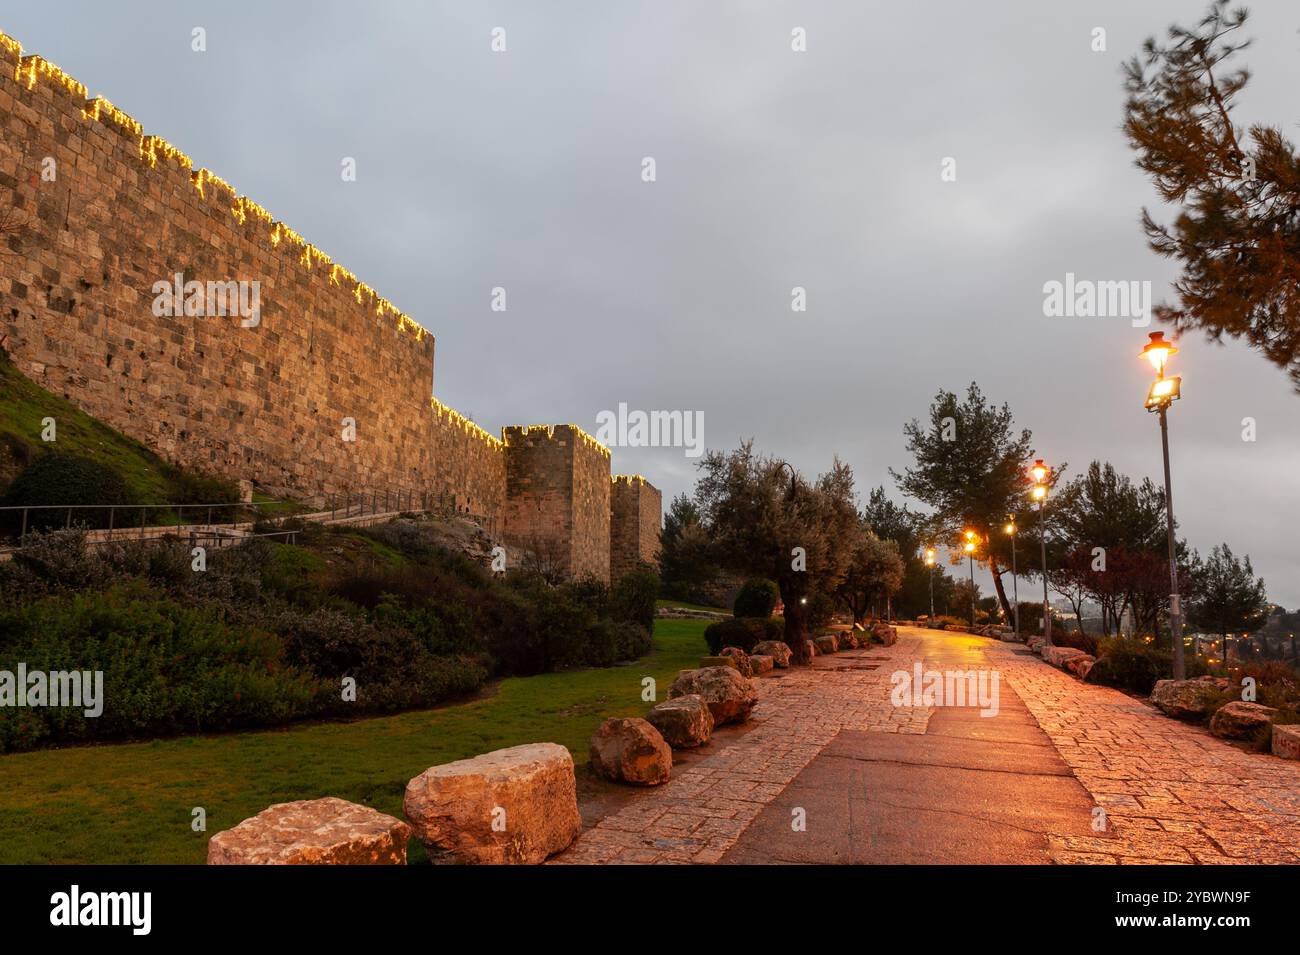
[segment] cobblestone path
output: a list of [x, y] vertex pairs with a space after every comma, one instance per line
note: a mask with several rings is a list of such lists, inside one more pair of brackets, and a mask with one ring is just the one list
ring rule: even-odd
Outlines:
[[[936, 654], [969, 667], [993, 668], [1020, 699], [1094, 805], [1106, 810], [1106, 831], [1093, 834], [1087, 823], [1047, 833], [1044, 860], [1062, 863], [1300, 863], [1300, 764], [1235, 748], [1199, 728], [1168, 719], [1144, 703], [1112, 689], [1088, 685], [1026, 653], [1019, 644], [901, 627], [899, 643], [816, 658], [815, 668], [790, 670], [755, 681], [760, 696], [748, 731], [688, 766], [663, 786], [645, 792], [588, 830], [552, 863], [678, 864], [719, 862], [750, 825], [842, 731], [860, 742], [860, 733], [926, 734], [934, 709], [894, 706], [890, 703], [890, 674]], [[971, 861], [954, 848], [953, 863]]]

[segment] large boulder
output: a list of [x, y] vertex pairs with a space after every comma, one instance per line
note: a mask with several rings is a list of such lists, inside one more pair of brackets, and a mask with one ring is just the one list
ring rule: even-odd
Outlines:
[[775, 662], [773, 657], [764, 655], [750, 655], [749, 660], [753, 676], [759, 676], [771, 672], [775, 666]]
[[820, 655], [815, 641], [811, 640], [805, 640], [805, 654], [808, 659]]
[[1078, 656], [1072, 657], [1065, 661], [1064, 668], [1080, 679], [1085, 679], [1088, 674], [1096, 662], [1096, 657], [1086, 653], [1082, 653]]
[[406, 844], [412, 830], [406, 823], [368, 807], [333, 797], [276, 804], [230, 829], [218, 833], [209, 840], [207, 859], [209, 865], [251, 864], [266, 865], [345, 865], [406, 864]]
[[873, 639], [885, 646], [893, 646], [897, 641], [897, 631], [895, 627], [882, 623], [872, 624], [871, 633]]
[[651, 710], [646, 719], [671, 747], [680, 749], [697, 747], [708, 741], [714, 728], [715, 722], [707, 701], [699, 694], [688, 694], [661, 702]]
[[734, 647], [726, 647], [721, 650], [721, 655], [725, 657], [731, 657], [735, 662], [736, 668], [741, 675], [748, 678], [752, 676], [753, 672], [749, 655], [744, 649]]
[[1254, 702], [1234, 701], [1226, 704], [1215, 711], [1210, 723], [1210, 732], [1219, 738], [1238, 740], [1249, 740], [1266, 731], [1280, 711]]
[[814, 637], [813, 641], [819, 654], [833, 654], [838, 652], [839, 646], [837, 637], [833, 634], [825, 634]]
[[1275, 723], [1272, 728], [1271, 745], [1272, 754], [1285, 759], [1300, 760], [1300, 724], [1279, 724]]
[[600, 775], [609, 780], [637, 785], [656, 785], [667, 781], [671, 774], [672, 756], [670, 747], [658, 730], [643, 718], [609, 718], [603, 722], [591, 739], [589, 752], [591, 766]]
[[1223, 687], [1215, 678], [1200, 678], [1192, 680], [1160, 680], [1156, 682], [1151, 695], [1151, 702], [1167, 715], [1178, 719], [1199, 720], [1210, 714], [1220, 701], [1227, 682], [1223, 681]]
[[682, 671], [669, 689], [669, 699], [693, 694], [697, 694], [704, 698], [713, 716], [716, 725], [746, 721], [757, 700], [757, 695], [750, 680], [743, 677], [733, 668], [722, 666], [715, 666]]
[[408, 782], [404, 799], [404, 812], [434, 861], [495, 864], [536, 864], [567, 847], [581, 831], [582, 824], [577, 805], [573, 759], [565, 747], [552, 743], [534, 743], [495, 751], [467, 759], [432, 767]]
[[1068, 661], [1089, 655], [1082, 650], [1071, 647], [1045, 646], [1042, 650], [1042, 659], [1046, 662], [1059, 668], [1065, 668]]
[[840, 650], [844, 650], [857, 649], [860, 645], [858, 637], [851, 631], [843, 631], [836, 634], [836, 638]]
[[732, 656], [715, 655], [702, 657], [700, 664], [700, 668], [721, 667], [728, 667], [739, 671], [739, 664], [736, 658]]
[[754, 646], [753, 654], [768, 656], [772, 658], [776, 667], [781, 668], [788, 668], [792, 653], [790, 647], [782, 641], [762, 641]]

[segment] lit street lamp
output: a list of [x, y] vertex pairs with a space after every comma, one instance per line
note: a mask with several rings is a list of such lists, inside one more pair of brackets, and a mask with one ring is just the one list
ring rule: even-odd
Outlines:
[[1017, 569], [1016, 542], [1017, 529], [1014, 515], [1008, 515], [1008, 522], [1004, 528], [1004, 532], [1011, 538], [1012, 552], [1014, 626], [1015, 636], [1018, 642], [1020, 636], [1019, 625], [1018, 594]]
[[1052, 646], [1052, 617], [1048, 594], [1046, 542], [1046, 523], [1045, 512], [1048, 489], [1046, 479], [1051, 475], [1051, 468], [1045, 465], [1042, 459], [1037, 459], [1030, 469], [1036, 483], [1032, 490], [1032, 497], [1039, 502], [1040, 517], [1041, 566], [1043, 581], [1043, 634], [1046, 645]]
[[[1149, 333], [1149, 341], [1139, 354], [1148, 359], [1157, 373], [1157, 378], [1150, 387], [1145, 403], [1147, 411], [1158, 413], [1161, 432], [1166, 504], [1167, 534], [1171, 589], [1170, 594], [1170, 624], [1173, 655], [1173, 677], [1177, 680], [1185, 679], [1185, 667], [1183, 637], [1183, 626], [1178, 585], [1174, 518], [1172, 500], [1168, 435], [1167, 412], [1172, 402], [1180, 398], [1181, 377], [1166, 378], [1164, 373], [1169, 358], [1179, 350], [1171, 343], [1165, 341], [1163, 332]], [[1225, 668], [1227, 647], [1225, 642]]]
[[964, 548], [968, 556], [968, 560], [970, 568], [970, 579], [971, 615], [971, 625], [972, 629], [976, 626], [975, 609], [975, 587], [973, 577], [973, 555], [976, 549], [975, 536], [975, 532], [969, 529], [965, 531], [965, 543]]
[[930, 613], [929, 623], [932, 628], [934, 624], [934, 595], [933, 591], [935, 559], [935, 552], [934, 548], [927, 548], [925, 552], [925, 565], [930, 568], [929, 579]]

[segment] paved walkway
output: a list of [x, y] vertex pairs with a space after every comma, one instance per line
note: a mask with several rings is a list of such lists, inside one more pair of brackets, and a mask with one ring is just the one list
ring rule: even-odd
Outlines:
[[[873, 862], [924, 863], [1300, 862], [1300, 764], [1238, 750], [1193, 727], [1173, 721], [1117, 691], [1086, 685], [1026, 654], [1021, 646], [965, 635], [901, 628], [899, 643], [816, 658], [815, 666], [756, 681], [761, 696], [748, 732], [718, 748], [586, 831], [555, 863]], [[981, 717], [976, 707], [896, 707], [890, 702], [891, 674], [918, 661], [927, 669], [991, 670], [999, 673], [1000, 705], [997, 717]], [[1104, 831], [1096, 831], [1099, 806], [1104, 812]]]

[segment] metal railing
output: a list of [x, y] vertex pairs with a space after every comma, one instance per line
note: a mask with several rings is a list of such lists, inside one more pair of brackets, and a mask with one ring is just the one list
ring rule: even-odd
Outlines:
[[[57, 528], [60, 517], [63, 528], [84, 527], [94, 538], [90, 543], [107, 543], [115, 540], [144, 539], [173, 535], [218, 534], [218, 529], [244, 532], [237, 535], [226, 533], [225, 538], [253, 536], [272, 537], [301, 531], [275, 531], [254, 534], [253, 530], [260, 521], [282, 518], [321, 523], [336, 523], [384, 513], [433, 512], [476, 520], [495, 539], [499, 529], [497, 517], [472, 513], [445, 494], [386, 489], [326, 496], [306, 505], [289, 502], [242, 502], [210, 504], [13, 505], [0, 507], [0, 528], [9, 523], [5, 515], [21, 513], [16, 549], [25, 546], [28, 535], [38, 528], [46, 531]], [[57, 516], [54, 521], [40, 519], [47, 512]], [[150, 513], [163, 515], [150, 524], [148, 518]]]

